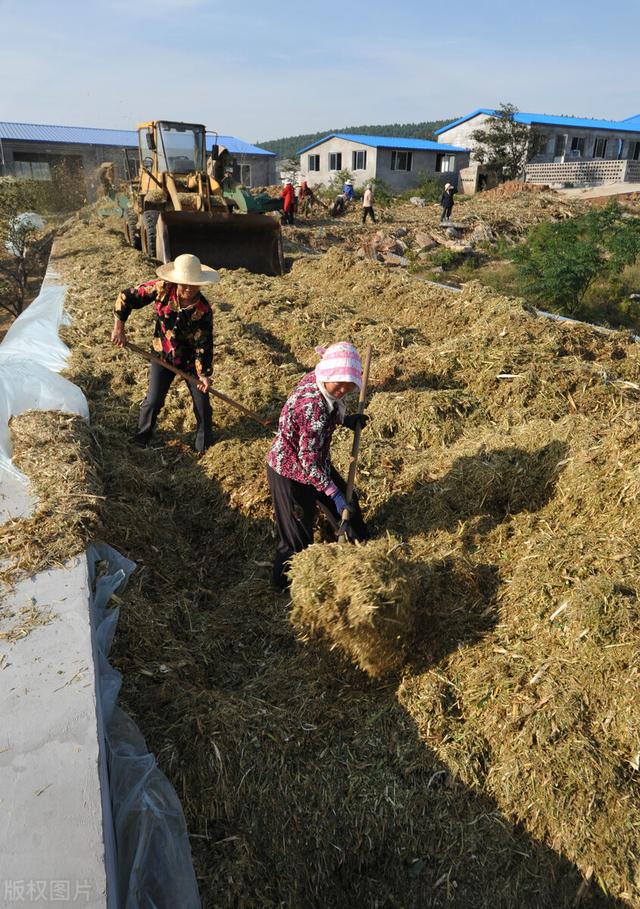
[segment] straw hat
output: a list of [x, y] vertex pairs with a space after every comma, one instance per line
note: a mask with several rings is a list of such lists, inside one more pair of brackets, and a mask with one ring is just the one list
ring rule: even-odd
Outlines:
[[172, 283], [194, 285], [212, 284], [217, 283], [220, 279], [218, 272], [209, 266], [203, 265], [195, 255], [187, 254], [178, 255], [175, 260], [159, 267], [156, 272], [159, 277]]

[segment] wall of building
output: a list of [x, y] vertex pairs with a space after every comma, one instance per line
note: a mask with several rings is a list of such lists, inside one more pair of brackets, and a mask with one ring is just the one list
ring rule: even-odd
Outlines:
[[[63, 164], [69, 161], [72, 171], [84, 185], [84, 197], [90, 202], [95, 200], [99, 184], [98, 169], [103, 162], [113, 162], [116, 182], [126, 179], [124, 153], [122, 148], [93, 145], [53, 143], [43, 143], [30, 141], [2, 140], [2, 159], [4, 163], [0, 163], [0, 171], [1, 175], [21, 176], [23, 169], [19, 163], [32, 160], [37, 162], [44, 156], [52, 162]], [[129, 155], [132, 160], [137, 159], [137, 149], [129, 149]], [[80, 166], [76, 169], [75, 162], [79, 158]]]
[[420, 185], [425, 175], [430, 178], [439, 180], [443, 183], [450, 182], [457, 185], [460, 168], [466, 167], [469, 162], [469, 153], [442, 153], [455, 155], [455, 170], [446, 172], [436, 172], [436, 165], [438, 152], [429, 150], [412, 150], [411, 171], [405, 171], [391, 170], [392, 154], [393, 149], [385, 148], [378, 149], [376, 177], [384, 182], [394, 192], [398, 193]]
[[436, 137], [439, 143], [446, 144], [468, 148], [472, 148], [474, 144], [472, 137], [472, 133], [483, 126], [488, 119], [488, 115], [482, 114], [478, 115]]
[[[329, 169], [329, 156], [333, 153], [342, 153], [342, 170], [348, 170], [354, 175], [354, 183], [355, 187], [361, 187], [376, 175], [376, 148], [348, 140], [333, 138], [314, 147], [300, 156], [300, 172], [302, 178], [306, 178], [310, 186], [319, 185], [328, 185], [337, 172]], [[362, 170], [354, 170], [352, 157], [354, 151], [366, 151], [366, 168]], [[320, 161], [320, 171], [309, 171], [309, 156], [319, 155]]]
[[[604, 159], [610, 160], [633, 158], [635, 142], [640, 142], [640, 133], [628, 131], [612, 131], [573, 126], [540, 125], [535, 127], [540, 133], [547, 137], [544, 149], [532, 160], [537, 163], [551, 162], [555, 160], [555, 149], [556, 137], [560, 135], [566, 136], [566, 147], [565, 160], [573, 160], [576, 156], [571, 154], [571, 140], [576, 137], [585, 139], [585, 151], [581, 158], [594, 159], [596, 139], [603, 138], [608, 139]], [[443, 143], [468, 147], [473, 147], [472, 133], [483, 126], [488, 119], [488, 115], [481, 114], [438, 136], [438, 140]], [[622, 143], [621, 147], [618, 140]]]
[[[85, 197], [88, 202], [95, 201], [99, 192], [98, 168], [104, 162], [113, 162], [116, 185], [128, 179], [125, 157], [126, 152], [134, 175], [139, 170], [138, 148], [128, 148], [125, 153], [124, 148], [112, 146], [31, 142], [10, 140], [2, 140], [2, 158], [5, 165], [0, 164], [0, 175], [20, 176], [22, 170], [16, 156], [36, 161], [43, 156], [59, 162], [80, 160], [78, 179], [84, 183], [84, 196], [78, 199], [80, 205]], [[242, 154], [235, 154], [231, 156], [240, 164], [249, 164], [251, 177], [249, 185], [253, 187], [276, 183], [275, 156]]]
[[[310, 185], [328, 185], [337, 172], [329, 169], [329, 156], [333, 153], [342, 153], [342, 169], [350, 171], [353, 175], [355, 188], [362, 188], [372, 178], [383, 180], [393, 192], [400, 192], [419, 185], [424, 174], [441, 179], [443, 183], [449, 181], [456, 183], [458, 169], [467, 165], [469, 160], [469, 153], [455, 153], [457, 170], [440, 174], [435, 171], [438, 152], [429, 150], [411, 150], [412, 164], [410, 171], [397, 171], [391, 170], [392, 149], [367, 146], [348, 140], [333, 138], [314, 147], [300, 156], [300, 168], [302, 176], [306, 178]], [[353, 155], [354, 151], [366, 151], [366, 168], [358, 171], [353, 168]], [[320, 171], [309, 171], [309, 155], [320, 155]]]
[[[599, 154], [598, 159], [611, 160], [633, 158], [635, 144], [640, 142], [640, 133], [611, 131], [561, 126], [541, 126], [536, 128], [547, 137], [546, 145], [532, 161], [538, 163], [557, 161], [555, 154], [556, 140], [558, 136], [565, 136], [565, 148], [564, 161], [571, 160], [576, 158], [591, 159], [595, 157], [595, 147], [598, 139], [607, 139], [605, 154]], [[579, 156], [571, 154], [571, 144], [574, 137], [584, 139], [584, 154]]]
[[640, 182], [640, 161], [595, 159], [597, 160], [576, 159], [571, 161], [559, 162], [533, 163], [526, 166], [525, 173], [525, 178], [527, 182], [557, 186], [568, 184], [577, 187], [584, 186], [588, 187], [606, 184], [627, 182], [631, 183]]
[[[232, 154], [231, 157], [238, 166], [249, 165], [250, 169], [250, 180], [243, 184], [251, 188], [266, 186], [279, 182], [276, 176], [276, 160], [275, 156], [240, 154]], [[246, 175], [246, 170], [242, 168], [241, 173]]]

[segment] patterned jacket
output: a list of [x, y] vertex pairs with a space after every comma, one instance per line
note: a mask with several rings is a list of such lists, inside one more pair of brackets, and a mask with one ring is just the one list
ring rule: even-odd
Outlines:
[[200, 375], [210, 376], [212, 372], [213, 338], [213, 322], [211, 306], [200, 292], [192, 304], [184, 309], [180, 307], [177, 297], [177, 285], [161, 280], [152, 280], [137, 287], [123, 290], [115, 303], [114, 312], [121, 321], [126, 322], [132, 310], [153, 304], [156, 318], [153, 347], [161, 358], [186, 371], [192, 372], [196, 370]]
[[338, 489], [331, 479], [330, 445], [335, 428], [341, 423], [337, 410], [331, 411], [316, 382], [316, 375], [313, 371], [304, 376], [285, 403], [280, 414], [278, 432], [267, 458], [268, 465], [280, 475], [306, 485], [312, 485], [319, 491], [331, 497]]

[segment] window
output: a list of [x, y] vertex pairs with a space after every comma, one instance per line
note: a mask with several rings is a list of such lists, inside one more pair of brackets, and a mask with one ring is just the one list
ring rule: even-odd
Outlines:
[[320, 154], [314, 154], [312, 155], [308, 155], [308, 171], [312, 172], [313, 171], [317, 172], [320, 171]]
[[333, 152], [329, 154], [329, 170], [334, 171], [338, 171], [342, 169], [342, 154]]
[[251, 164], [239, 164], [239, 181], [242, 185], [247, 187], [251, 186]]
[[353, 151], [352, 156], [352, 170], [365, 170], [366, 168], [367, 154], [366, 150], [362, 150], [358, 151]]
[[573, 136], [571, 142], [571, 153], [576, 157], [580, 157], [584, 155], [585, 147], [585, 137], [579, 137]]
[[632, 159], [636, 161], [640, 159], [640, 142], [636, 141], [635, 143], [630, 143], [629, 154]]
[[49, 163], [43, 162], [14, 160], [14, 173], [17, 178], [26, 179], [31, 179], [41, 181], [51, 181], [51, 172]]
[[436, 172], [445, 173], [455, 171], [455, 155], [449, 155], [440, 153], [436, 155]]
[[563, 134], [561, 135], [556, 135], [555, 140], [554, 153], [554, 157], [560, 157], [564, 156], [566, 151], [567, 136]]
[[593, 158], [602, 158], [606, 157], [607, 139], [605, 138], [596, 138], [594, 146]]
[[391, 171], [411, 171], [412, 159], [412, 153], [403, 151], [392, 151], [391, 156]]

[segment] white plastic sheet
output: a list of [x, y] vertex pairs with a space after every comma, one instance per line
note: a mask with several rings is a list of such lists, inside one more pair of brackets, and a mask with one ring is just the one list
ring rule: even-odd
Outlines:
[[[90, 579], [94, 593], [92, 607], [94, 633], [99, 654], [98, 667], [99, 689], [107, 754], [112, 813], [116, 844], [119, 905], [124, 909], [198, 909], [201, 905], [192, 860], [186, 824], [178, 797], [165, 775], [160, 771], [137, 726], [116, 704], [122, 676], [108, 662], [107, 658], [118, 620], [119, 608], [108, 609], [111, 594], [125, 585], [136, 565], [110, 547], [102, 544], [91, 546], [88, 551]], [[96, 579], [96, 566], [101, 563], [108, 569]]]
[[0, 467], [26, 483], [26, 478], [12, 465], [10, 436], [8, 426], [10, 418], [30, 410], [58, 410], [79, 415], [88, 420], [88, 407], [83, 392], [72, 383], [58, 375], [65, 365], [69, 350], [58, 335], [59, 326], [68, 322], [64, 310], [65, 287], [61, 285], [44, 287], [35, 301], [13, 322], [0, 347]]

